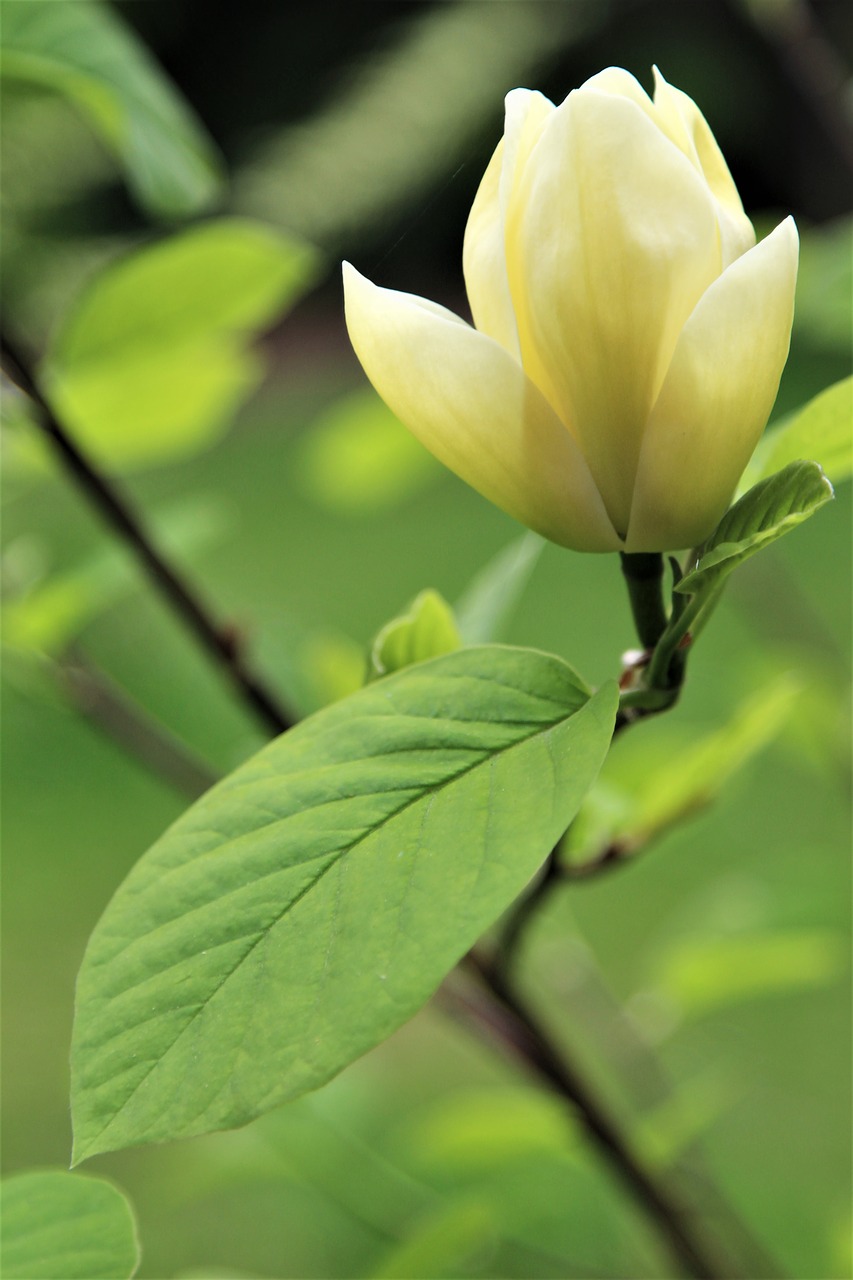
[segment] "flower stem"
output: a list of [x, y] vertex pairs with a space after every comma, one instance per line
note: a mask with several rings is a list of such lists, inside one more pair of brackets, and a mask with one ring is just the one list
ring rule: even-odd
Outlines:
[[659, 553], [620, 553], [621, 568], [627, 584], [632, 613], [638, 636], [644, 648], [653, 649], [667, 627], [667, 616], [663, 598], [663, 581], [664, 569], [663, 556]]

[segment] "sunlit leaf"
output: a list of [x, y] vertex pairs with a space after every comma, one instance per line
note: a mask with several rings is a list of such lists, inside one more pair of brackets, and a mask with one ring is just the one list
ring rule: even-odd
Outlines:
[[853, 377], [848, 377], [825, 389], [784, 422], [766, 433], [755, 452], [741, 483], [741, 492], [745, 492], [755, 484], [799, 459], [813, 459], [819, 463], [830, 481], [836, 484], [848, 478], [853, 472]]
[[431, 588], [420, 592], [406, 612], [388, 623], [380, 630], [372, 646], [370, 656], [370, 672], [372, 679], [387, 675], [416, 663], [451, 652], [460, 647], [461, 641], [452, 609], [438, 592]]
[[134, 1220], [128, 1200], [112, 1185], [104, 1180], [62, 1171], [45, 1170], [23, 1173], [4, 1179], [1, 1185], [3, 1216], [2, 1273], [11, 1280], [102, 1280], [125, 1280], [133, 1275], [140, 1259]]
[[753, 487], [729, 510], [707, 542], [696, 567], [684, 576], [675, 587], [676, 592], [687, 594], [713, 591], [732, 570], [766, 545], [782, 536], [801, 523], [833, 497], [833, 488], [816, 462], [797, 461]]
[[466, 643], [475, 644], [495, 641], [503, 638], [503, 631], [538, 561], [545, 544], [544, 539], [531, 531], [522, 535], [500, 551], [474, 578], [457, 604], [455, 610], [460, 633]]
[[111, 465], [138, 465], [169, 461], [197, 451], [221, 434], [236, 406], [259, 382], [264, 366], [247, 345], [251, 334], [269, 324], [293, 303], [314, 277], [315, 253], [258, 224], [236, 219], [222, 219], [200, 225], [140, 250], [104, 270], [89, 286], [58, 332], [46, 364], [47, 386], [58, 412], [83, 445]]
[[74, 104], [123, 164], [129, 185], [139, 201], [152, 212], [165, 217], [186, 216], [207, 207], [220, 194], [222, 183], [219, 157], [200, 124], [132, 32], [122, 22], [111, 7], [82, 0], [64, 4], [55, 0], [40, 3], [6, 2], [0, 36], [0, 66], [3, 76], [57, 92]]
[[414, 495], [439, 472], [439, 465], [422, 444], [410, 433], [371, 388], [367, 387], [339, 399], [315, 422], [302, 440], [298, 460], [300, 482], [309, 496], [323, 506], [347, 516], [368, 514], [392, 508]]
[[191, 807], [146, 854], [116, 894], [90, 940], [77, 987], [72, 1083], [76, 1160], [114, 1148], [240, 1125], [286, 1100], [318, 1087], [416, 1013], [456, 962], [520, 892], [574, 815], [607, 752], [615, 715], [616, 689], [608, 685], [592, 697], [568, 665], [542, 652], [496, 647], [465, 649], [401, 671], [314, 715], [264, 749]]

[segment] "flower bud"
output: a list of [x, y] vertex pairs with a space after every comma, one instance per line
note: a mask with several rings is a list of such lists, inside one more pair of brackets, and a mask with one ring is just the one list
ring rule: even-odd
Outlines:
[[629, 73], [611, 67], [585, 83], [557, 107], [538, 93], [517, 89], [507, 95], [505, 131], [479, 187], [465, 232], [463, 267], [474, 327], [438, 305], [414, 296], [376, 287], [345, 262], [346, 317], [352, 344], [376, 390], [407, 427], [448, 467], [501, 508], [555, 543], [581, 551], [654, 552], [697, 545], [711, 533], [726, 509], [773, 405], [790, 340], [798, 250], [797, 230], [789, 217], [758, 245], [712, 131], [691, 99], [658, 75], [652, 100]]

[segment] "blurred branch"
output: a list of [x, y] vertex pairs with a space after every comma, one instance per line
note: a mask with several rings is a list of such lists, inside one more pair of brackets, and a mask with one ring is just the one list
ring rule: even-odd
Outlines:
[[672, 1252], [691, 1276], [701, 1280], [711, 1280], [731, 1273], [699, 1237], [692, 1218], [654, 1175], [645, 1167], [595, 1093], [562, 1051], [557, 1049], [547, 1033], [521, 999], [513, 991], [502, 972], [494, 964], [471, 951], [463, 962], [489, 992], [491, 1008], [483, 1009], [469, 1001], [468, 1011], [553, 1089], [572, 1104], [590, 1138], [622, 1182], [656, 1226]]
[[104, 672], [92, 665], [77, 648], [72, 648], [55, 666], [58, 679], [73, 706], [146, 768], [192, 800], [204, 793], [218, 780], [217, 774], [173, 733], [136, 702]]
[[754, 26], [774, 52], [779, 66], [801, 100], [807, 104], [825, 136], [846, 166], [853, 175], [853, 121], [847, 89], [849, 74], [842, 60], [823, 30], [808, 0], [738, 0]]
[[228, 678], [241, 698], [268, 730], [277, 735], [289, 728], [293, 721], [246, 663], [238, 637], [230, 627], [217, 625], [196, 593], [154, 544], [140, 517], [112, 481], [108, 481], [72, 440], [42, 394], [26, 361], [4, 334], [0, 334], [0, 351], [5, 372], [35, 404], [40, 427], [51, 440], [64, 466], [106, 521], [131, 549], [155, 586], [208, 654]]

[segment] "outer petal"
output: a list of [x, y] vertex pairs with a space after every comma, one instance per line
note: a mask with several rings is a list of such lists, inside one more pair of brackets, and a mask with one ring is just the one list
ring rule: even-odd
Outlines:
[[694, 102], [687, 94], [668, 84], [658, 69], [654, 67], [655, 83], [654, 105], [661, 125], [703, 175], [717, 203], [721, 240], [723, 269], [755, 244], [754, 230], [744, 211], [739, 195], [726, 163], [709, 126]]
[[511, 354], [519, 358], [518, 334], [507, 277], [504, 237], [504, 215], [517, 168], [525, 159], [546, 118], [554, 109], [553, 104], [539, 93], [518, 89], [507, 95], [504, 136], [494, 153], [478, 189], [467, 223], [463, 247], [463, 267], [469, 301], [476, 328], [497, 340]]
[[440, 307], [408, 294], [377, 288], [345, 262], [344, 273], [347, 324], [354, 349], [376, 390], [405, 424], [443, 463], [502, 509], [551, 540], [576, 550], [607, 551], [621, 547], [581, 453], [549, 405], [502, 346]]
[[797, 268], [798, 240], [794, 222], [790, 217], [762, 242], [734, 262], [708, 290], [685, 325], [644, 437], [627, 542], [628, 551], [653, 551], [695, 546], [710, 534], [725, 511], [738, 480], [762, 432], [775, 398], [790, 342]]
[[590, 85], [575, 92], [549, 117], [513, 192], [507, 215], [507, 264], [525, 368], [578, 438], [616, 529], [626, 532], [642, 433], [686, 319], [721, 267], [715, 202], [702, 175], [654, 121], [651, 114], [626, 93], [605, 93]]

